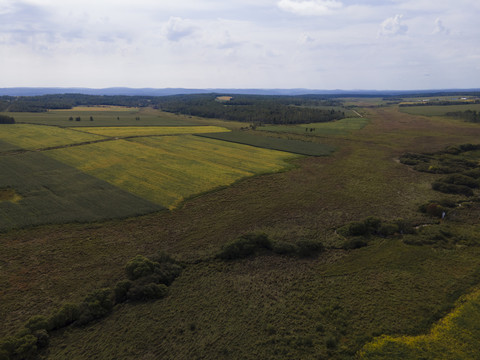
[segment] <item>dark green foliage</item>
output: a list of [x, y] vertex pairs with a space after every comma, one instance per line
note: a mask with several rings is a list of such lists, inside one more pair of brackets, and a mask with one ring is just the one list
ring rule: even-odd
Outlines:
[[476, 168], [474, 169], [468, 170], [462, 173], [464, 175], [475, 179], [479, 179], [480, 177], [480, 168]]
[[134, 285], [128, 290], [127, 297], [129, 300], [138, 301], [152, 300], [156, 299], [160, 299], [166, 296], [168, 292], [167, 286], [163, 284], [148, 283], [143, 285], [138, 284]]
[[364, 222], [360, 222], [356, 221], [357, 222], [351, 222], [348, 226], [348, 234], [351, 236], [361, 236], [366, 235], [370, 232], [368, 232], [369, 228], [368, 227]]
[[124, 280], [117, 283], [114, 289], [114, 295], [115, 303], [120, 303], [124, 302], [128, 299], [127, 294], [132, 285], [132, 282], [128, 280]]
[[308, 239], [302, 239], [296, 242], [296, 244], [298, 248], [297, 252], [300, 257], [311, 257], [316, 255], [319, 253], [324, 251], [324, 247], [322, 243], [320, 241]]
[[38, 330], [48, 330], [49, 328], [48, 319], [45, 317], [40, 315], [36, 315], [36, 316], [31, 317], [24, 326], [27, 329], [31, 332], [34, 332]]
[[14, 118], [9, 116], [3, 115], [0, 114], [0, 124], [15, 124], [15, 120]]
[[49, 329], [54, 330], [62, 328], [67, 326], [75, 322], [79, 318], [80, 314], [79, 306], [74, 304], [66, 303], [56, 312], [49, 318]]
[[273, 252], [277, 254], [283, 255], [294, 254], [298, 252], [298, 247], [294, 244], [289, 242], [283, 241], [275, 241], [273, 244]]
[[153, 274], [155, 267], [154, 262], [145, 257], [141, 255], [137, 255], [127, 263], [125, 269], [128, 279], [135, 280], [141, 277], [147, 276]]
[[93, 292], [86, 296], [84, 300], [79, 306], [79, 315], [78, 320], [74, 323], [79, 326], [87, 324], [92, 321], [104, 317], [110, 313], [113, 307], [112, 294], [111, 289], [101, 289]]
[[31, 334], [37, 338], [37, 347], [39, 348], [43, 348], [47, 346], [48, 346], [49, 340], [49, 335], [46, 329], [42, 329], [35, 331]]
[[420, 211], [434, 217], [441, 218], [444, 212], [446, 215], [447, 209], [438, 203], [436, 202], [430, 202], [426, 204], [422, 204], [419, 208]]
[[467, 122], [479, 123], [480, 121], [480, 112], [478, 113], [474, 110], [467, 110], [465, 111], [447, 112], [446, 115], [458, 118], [460, 118]]
[[6, 359], [15, 360], [21, 360], [34, 359], [36, 355], [38, 349], [37, 344], [38, 339], [34, 335], [28, 334], [21, 336], [13, 336], [1, 339], [0, 342], [0, 356], [4, 356]]
[[462, 185], [472, 188], [476, 188], [480, 187], [478, 181], [471, 177], [461, 174], [453, 174], [446, 177], [439, 179], [439, 181], [449, 184]]
[[440, 181], [436, 181], [432, 183], [432, 189], [440, 192], [454, 194], [458, 194], [467, 196], [469, 197], [474, 195], [473, 190], [469, 187], [464, 185], [460, 185], [450, 184]]
[[228, 260], [244, 258], [254, 254], [261, 250], [272, 250], [272, 243], [266, 234], [260, 233], [251, 233], [243, 235], [237, 239], [225, 245], [221, 251], [217, 256], [222, 259]]
[[399, 232], [399, 227], [397, 224], [393, 223], [383, 223], [380, 227], [378, 231], [378, 234], [383, 237], [386, 237], [391, 236]]
[[368, 245], [367, 241], [363, 238], [352, 238], [344, 241], [343, 245], [342, 243], [342, 248], [346, 250], [351, 250], [358, 249], [364, 247]]
[[402, 219], [398, 219], [396, 220], [395, 221], [395, 225], [396, 224], [398, 228], [398, 232], [401, 234], [411, 234], [415, 233], [415, 229], [413, 225], [410, 221]]
[[377, 232], [381, 225], [382, 221], [381, 219], [376, 217], [370, 216], [371, 217], [367, 217], [363, 222], [366, 227], [367, 231], [369, 234], [373, 234]]

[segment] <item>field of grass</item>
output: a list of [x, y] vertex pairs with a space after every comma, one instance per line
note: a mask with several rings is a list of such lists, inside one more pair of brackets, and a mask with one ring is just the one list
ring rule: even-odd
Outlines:
[[186, 135], [151, 138], [137, 138], [131, 141], [121, 140], [94, 144], [78, 147], [48, 151], [47, 155], [53, 158], [143, 198], [166, 207], [173, 208], [184, 199], [196, 194], [211, 190], [217, 187], [228, 185], [244, 177], [262, 173], [278, 171], [289, 166], [285, 161], [294, 158], [292, 154]]
[[[263, 131], [281, 132], [299, 134], [305, 135], [322, 136], [342, 135], [346, 135], [356, 130], [360, 130], [369, 123], [369, 120], [365, 118], [347, 118], [332, 122], [295, 125], [269, 125], [256, 128]], [[315, 129], [312, 132], [311, 129]]]
[[360, 359], [436, 359], [474, 359], [478, 357], [478, 345], [480, 337], [480, 329], [478, 325], [480, 321], [480, 291], [477, 290], [472, 293], [461, 298], [457, 303], [457, 307], [443, 319], [436, 323], [429, 333], [425, 335], [411, 336], [383, 336], [376, 338], [371, 342], [365, 345], [360, 354]]
[[[109, 107], [100, 109], [99, 108], [84, 108], [68, 110], [52, 110], [47, 112], [35, 113], [1, 113], [15, 118], [16, 123], [22, 123], [50, 125], [65, 127], [73, 127], [112, 126], [116, 127], [121, 126], [193, 126], [198, 125], [198, 118], [168, 113], [152, 109], [144, 109]], [[68, 120], [71, 116], [74, 120]], [[93, 121], [90, 121], [90, 117], [93, 117]], [[75, 120], [79, 117], [80, 121]]]
[[[0, 316], [6, 325], [0, 329], [0, 335], [12, 334], [32, 315], [49, 315], [64, 302], [77, 302], [94, 289], [113, 286], [124, 277], [124, 263], [137, 254], [150, 255], [162, 249], [184, 263], [185, 269], [170, 287], [168, 297], [155, 302], [127, 303], [117, 306], [109, 317], [82, 328], [73, 327], [51, 334], [49, 347], [42, 354], [48, 359], [78, 358], [169, 359], [195, 358], [216, 359], [354, 359], [358, 350], [381, 335], [395, 337], [428, 334], [434, 323], [449, 313], [460, 296], [480, 285], [480, 249], [476, 246], [454, 246], [450, 248], [405, 244], [400, 236], [370, 239], [367, 247], [346, 251], [334, 229], [347, 223], [371, 215], [391, 220], [401, 217], [418, 224], [437, 221], [418, 211], [418, 206], [439, 196], [429, 185], [440, 175], [416, 172], [396, 161], [403, 153], [436, 151], [450, 145], [479, 142], [480, 128], [462, 122], [441, 118], [437, 119], [400, 113], [397, 108], [371, 108], [363, 110], [368, 113], [369, 125], [344, 137], [334, 136], [323, 139], [338, 150], [328, 157], [298, 157], [288, 171], [251, 177], [214, 192], [191, 198], [175, 209], [129, 219], [101, 223], [46, 226], [4, 233], [0, 239]], [[204, 149], [230, 165], [242, 145], [187, 135], [121, 140], [45, 152], [68, 158], [66, 150], [78, 150], [78, 158], [67, 160], [80, 163], [90, 161], [93, 169], [98, 168], [105, 144], [119, 155], [103, 165], [105, 173], [117, 174], [128, 171], [121, 162], [124, 158], [143, 166], [151, 159], [167, 151], [166, 163], [171, 159], [172, 167], [185, 162], [168, 154], [181, 154], [186, 145], [197, 157], [192, 166], [207, 179], [210, 173], [201, 173], [195, 162], [205, 162], [198, 149]], [[303, 259], [272, 254], [232, 261], [213, 260], [223, 245], [250, 231], [262, 231], [275, 240], [295, 242], [303, 239], [321, 241], [328, 249], [317, 257]], [[478, 212], [464, 205], [469, 215], [464, 219], [444, 222], [460, 230], [478, 223]], [[253, 151], [246, 157], [257, 161], [261, 171], [262, 154]], [[477, 332], [472, 332], [472, 348], [480, 348]], [[279, 134], [300, 139], [304, 134]], [[248, 170], [241, 157], [234, 161]], [[134, 162], [128, 151], [137, 153]], [[132, 150], [140, 144], [145, 151]], [[225, 150], [230, 155], [222, 160]]]
[[302, 155], [319, 156], [325, 156], [331, 154], [335, 149], [331, 146], [314, 142], [289, 139], [276, 138], [253, 134], [243, 131], [233, 131], [231, 132], [205, 134], [198, 134], [198, 136], [221, 140], [225, 141], [253, 146], [268, 149], [288, 152]]
[[138, 197], [71, 167], [54, 160], [41, 153], [33, 152], [12, 156], [0, 156], [0, 189], [9, 189], [14, 192], [12, 201], [0, 201], [0, 230], [16, 227], [22, 227], [48, 223], [61, 223], [79, 221], [94, 221], [113, 218], [133, 216], [163, 209], [163, 207]]
[[73, 128], [89, 133], [103, 136], [116, 137], [142, 136], [163, 135], [171, 135], [190, 134], [205, 133], [228, 132], [229, 130], [225, 128], [216, 126], [188, 126], [190, 127], [182, 126], [162, 126], [154, 127], [151, 126], [147, 127], [93, 127]]
[[464, 105], [437, 105], [439, 106], [431, 105], [411, 106], [399, 107], [400, 111], [406, 113], [414, 115], [437, 116], [442, 116], [449, 112], [456, 112], [469, 110], [480, 111], [480, 104], [468, 104]]
[[88, 134], [68, 129], [64, 129], [56, 127], [24, 124], [14, 124], [10, 125], [2, 125], [0, 128], [0, 151], [4, 151], [18, 149], [26, 149], [31, 150], [44, 148], [48, 147], [59, 146], [92, 141], [103, 139], [103, 136], [92, 134]]

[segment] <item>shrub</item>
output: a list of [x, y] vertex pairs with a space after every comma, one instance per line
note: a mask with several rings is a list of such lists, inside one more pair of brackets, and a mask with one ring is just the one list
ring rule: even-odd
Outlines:
[[166, 296], [168, 291], [167, 285], [162, 284], [158, 284], [151, 283], [143, 285], [133, 285], [128, 291], [127, 296], [129, 300], [137, 301], [144, 300], [156, 299], [160, 299]]
[[363, 221], [367, 229], [367, 233], [371, 234], [375, 234], [379, 229], [381, 225], [382, 221], [381, 219], [376, 217], [371, 216], [369, 217], [368, 217]]
[[410, 221], [402, 219], [398, 219], [394, 221], [398, 228], [398, 231], [402, 234], [412, 234], [416, 232], [414, 227], [412, 223]]
[[41, 329], [36, 331], [31, 334], [36, 337], [37, 341], [36, 346], [37, 344], [37, 348], [43, 348], [47, 346], [48, 346], [49, 340], [49, 335], [46, 329]]
[[273, 252], [277, 254], [284, 255], [290, 254], [294, 254], [298, 252], [298, 247], [294, 244], [289, 242], [283, 241], [277, 241], [273, 243]]
[[128, 279], [135, 280], [141, 277], [149, 275], [153, 273], [155, 266], [154, 262], [145, 257], [141, 255], [137, 255], [127, 263], [125, 269]]
[[479, 185], [478, 181], [471, 177], [465, 175], [459, 174], [453, 174], [451, 175], [443, 178], [439, 180], [448, 184], [463, 185], [472, 188], [477, 188], [480, 186]]
[[348, 232], [350, 236], [360, 236], [367, 235], [368, 229], [365, 223], [363, 222], [351, 222], [348, 226]]
[[127, 299], [127, 294], [132, 285], [131, 281], [127, 280], [125, 280], [117, 283], [114, 289], [114, 295], [115, 303], [121, 303], [126, 301]]
[[342, 248], [346, 250], [350, 250], [357, 249], [364, 247], [368, 245], [366, 241], [362, 238], [351, 238], [353, 239], [348, 239], [343, 243]]
[[476, 179], [479, 179], [480, 177], [480, 168], [476, 168], [474, 169], [468, 170], [464, 172], [463, 171], [463, 175]]
[[65, 327], [69, 325], [78, 320], [80, 315], [80, 311], [78, 306], [74, 304], [67, 303], [62, 306], [56, 313], [49, 318], [49, 330], [53, 330]]
[[384, 223], [386, 224], [382, 224], [378, 232], [380, 236], [386, 237], [391, 236], [398, 232], [399, 232], [399, 228], [397, 224], [391, 223]]
[[155, 263], [154, 274], [147, 277], [153, 279], [150, 281], [160, 284], [164, 284], [168, 286], [173, 282], [175, 278], [179, 276], [183, 269], [181, 266], [173, 263]]
[[457, 194], [461, 194], [467, 196], [473, 196], [473, 191], [471, 188], [464, 185], [449, 184], [441, 181], [435, 181], [432, 185], [432, 189], [441, 192], [446, 193]]
[[24, 326], [27, 329], [31, 332], [34, 332], [38, 330], [47, 330], [49, 327], [48, 323], [48, 319], [46, 317], [39, 315], [37, 315], [32, 317], [28, 320]]
[[298, 255], [302, 257], [306, 257], [313, 256], [323, 251], [324, 251], [324, 247], [322, 243], [318, 241], [314, 240], [304, 239], [300, 239], [296, 244], [298, 248]]
[[217, 256], [223, 259], [235, 259], [244, 258], [254, 254], [260, 250], [265, 249], [272, 250], [272, 243], [266, 234], [260, 233], [258, 234], [254, 233], [243, 235], [236, 240], [225, 245], [221, 251]]
[[102, 290], [97, 290], [87, 295], [83, 302], [79, 305], [79, 317], [75, 324], [79, 325], [84, 325], [96, 319], [102, 318], [107, 315], [111, 311], [113, 307], [112, 294], [110, 289], [100, 289]]
[[0, 343], [0, 348], [5, 356], [6, 353], [6, 359], [34, 359], [38, 349], [37, 346], [37, 338], [30, 334], [26, 335], [13, 337], [13, 336], [2, 339]]

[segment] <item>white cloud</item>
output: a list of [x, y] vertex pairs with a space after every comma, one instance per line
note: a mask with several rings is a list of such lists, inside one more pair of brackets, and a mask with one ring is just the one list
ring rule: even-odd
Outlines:
[[343, 4], [341, 2], [334, 0], [280, 0], [277, 4], [282, 10], [293, 13], [298, 15], [309, 16], [326, 15], [331, 13], [335, 10], [342, 8]]
[[186, 37], [191, 35], [195, 32], [196, 28], [187, 20], [177, 17], [170, 17], [164, 28], [165, 34], [168, 40], [176, 42]]
[[408, 26], [402, 24], [402, 19], [403, 15], [395, 15], [395, 16], [387, 19], [383, 21], [380, 27], [379, 35], [386, 36], [393, 36], [402, 35], [406, 34], [408, 30]]
[[443, 25], [443, 21], [439, 18], [438, 17], [435, 21], [435, 27], [433, 31], [434, 34], [443, 34], [448, 35], [450, 32], [450, 30]]

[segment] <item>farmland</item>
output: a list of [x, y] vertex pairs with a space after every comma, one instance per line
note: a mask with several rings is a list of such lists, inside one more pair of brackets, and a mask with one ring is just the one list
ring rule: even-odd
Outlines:
[[73, 128], [84, 132], [103, 136], [116, 137], [146, 136], [159, 135], [168, 135], [191, 134], [205, 133], [228, 132], [228, 129], [216, 126], [173, 126], [175, 127], [168, 126], [132, 127], [126, 126], [128, 127], [95, 127]]
[[410, 114], [415, 115], [436, 116], [440, 116], [444, 115], [449, 112], [453, 112], [464, 111], [469, 110], [480, 111], [480, 104], [467, 104], [463, 105], [430, 105], [410, 106], [400, 107], [401, 111]]
[[[0, 184], [0, 208], [10, 221], [23, 221], [22, 215], [11, 210], [33, 196], [45, 196], [25, 220], [41, 216], [52, 209], [51, 218], [39, 223], [63, 223], [3, 231], [0, 240], [0, 317], [6, 321], [0, 336], [16, 334], [33, 315], [52, 316], [64, 303], [78, 304], [96, 289], [114, 288], [125, 279], [125, 266], [135, 255], [151, 256], [162, 250], [180, 262], [182, 272], [169, 287], [167, 297], [154, 301], [129, 301], [116, 304], [108, 315], [84, 325], [49, 331], [49, 345], [39, 351], [46, 359], [96, 358], [316, 359], [393, 358], [408, 354], [434, 360], [439, 353], [460, 357], [478, 348], [479, 341], [476, 326], [480, 280], [480, 251], [478, 244], [480, 206], [475, 197], [435, 192], [430, 184], [446, 175], [416, 171], [398, 160], [407, 152], [418, 154], [438, 152], [448, 147], [478, 143], [480, 125], [449, 119], [402, 113], [396, 105], [357, 109], [365, 117], [294, 126], [267, 125], [247, 130], [195, 135], [190, 133], [161, 136], [154, 132], [135, 138], [135, 128], [115, 126], [101, 136], [77, 131], [90, 129], [59, 129], [87, 136], [109, 137], [107, 141], [0, 157], [2, 179], [11, 179]], [[228, 136], [260, 139], [278, 138], [293, 147], [295, 140], [336, 149], [319, 156], [300, 156], [289, 153], [240, 144]], [[352, 240], [340, 230], [372, 216], [386, 223], [406, 223], [424, 230], [406, 234], [355, 236]], [[224, 248], [249, 233], [264, 233], [275, 246], [235, 259], [226, 260], [217, 256]], [[442, 220], [418, 209], [432, 201], [456, 204]], [[304, 243], [322, 244], [322, 251], [305, 257], [290, 253]], [[240, 125], [215, 119], [188, 119], [198, 124], [237, 130]], [[145, 215], [127, 218], [120, 210], [143, 209]], [[82, 214], [83, 219], [55, 221], [55, 216], [65, 217]], [[464, 153], [465, 160], [478, 160], [478, 151]], [[108, 205], [114, 200], [119, 214], [113, 214]], [[9, 147], [9, 140], [1, 138], [0, 147]], [[360, 106], [368, 101], [347, 100]], [[165, 116], [150, 109], [151, 117]], [[99, 222], [98, 213], [110, 215]], [[224, 137], [224, 141], [204, 136]], [[138, 127], [138, 135], [147, 125]]]

